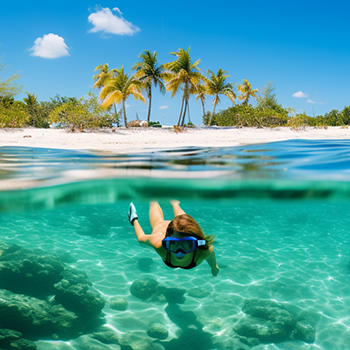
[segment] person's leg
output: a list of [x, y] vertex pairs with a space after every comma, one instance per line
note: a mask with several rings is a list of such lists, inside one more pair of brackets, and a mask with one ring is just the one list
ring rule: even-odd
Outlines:
[[164, 218], [162, 210], [158, 202], [154, 201], [152, 201], [151, 203], [150, 201], [149, 216], [150, 223], [153, 229], [157, 224], [158, 224], [164, 221]]

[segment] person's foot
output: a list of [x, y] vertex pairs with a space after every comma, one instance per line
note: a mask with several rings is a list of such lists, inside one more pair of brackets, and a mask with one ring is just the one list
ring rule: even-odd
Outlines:
[[129, 222], [132, 224], [130, 225], [134, 225], [134, 222], [137, 218], [138, 220], [137, 212], [136, 214], [136, 209], [133, 203], [131, 202], [129, 207], [128, 216]]

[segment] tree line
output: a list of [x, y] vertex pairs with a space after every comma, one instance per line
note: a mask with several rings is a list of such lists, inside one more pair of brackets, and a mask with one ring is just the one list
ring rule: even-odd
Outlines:
[[[169, 92], [173, 98], [180, 90], [182, 93], [181, 105], [177, 125], [182, 127], [185, 123], [186, 113], [188, 113], [190, 96], [195, 96], [197, 100], [201, 101], [203, 109], [203, 116], [207, 115], [205, 108], [206, 96], [213, 96], [213, 111], [211, 115], [215, 115], [216, 108], [220, 101], [220, 95], [228, 97], [234, 104], [237, 97], [234, 91], [234, 84], [226, 82], [230, 75], [225, 71], [220, 69], [215, 73], [208, 69], [207, 76], [203, 75], [199, 68], [200, 60], [193, 62], [189, 53], [189, 48], [185, 50], [181, 48], [178, 51], [169, 53], [177, 58], [174, 61], [163, 64], [158, 64], [157, 57], [157, 52], [152, 52], [148, 50], [144, 50], [139, 56], [139, 62], [135, 63], [131, 69], [136, 73], [131, 76], [125, 73], [123, 65], [120, 69], [109, 69], [109, 65], [107, 64], [97, 66], [95, 70], [100, 72], [92, 78], [95, 80], [94, 88], [101, 89], [99, 98], [102, 102], [102, 106], [107, 107], [117, 104], [121, 106], [121, 112], [124, 118], [124, 125], [127, 125], [127, 119], [125, 105], [128, 98], [132, 96], [137, 100], [147, 103], [142, 93], [143, 90], [148, 100], [148, 109], [147, 122], [150, 123], [151, 117], [152, 93], [153, 87], [158, 88], [162, 94]], [[237, 98], [243, 101], [243, 105], [247, 105], [251, 97], [257, 98], [258, 89], [252, 89], [251, 85], [248, 80], [244, 79], [243, 84], [237, 86], [237, 90], [241, 93]]]
[[[227, 81], [230, 76], [225, 70], [220, 69], [215, 73], [208, 69], [206, 75], [202, 74], [199, 66], [200, 60], [192, 61], [189, 51], [181, 48], [177, 51], [170, 54], [176, 57], [172, 62], [159, 64], [157, 52], [145, 50], [139, 55], [139, 61], [132, 66], [133, 75], [129, 75], [124, 71], [124, 67], [117, 69], [110, 69], [108, 63], [96, 67], [97, 74], [93, 76], [94, 88], [101, 90], [98, 98], [91, 92], [79, 99], [75, 97], [62, 97], [57, 95], [48, 101], [38, 102], [36, 94], [30, 93], [21, 101], [15, 101], [14, 97], [22, 91], [23, 87], [16, 82], [20, 77], [16, 74], [5, 81], [0, 81], [0, 127], [17, 127], [30, 126], [42, 128], [47, 128], [53, 123], [60, 127], [69, 127], [73, 130], [77, 129], [119, 126], [120, 118], [123, 117], [124, 125], [129, 126], [126, 111], [126, 101], [131, 97], [148, 105], [147, 124], [152, 126], [151, 115], [153, 88], [159, 89], [162, 94], [170, 92], [172, 98], [179, 92], [182, 96], [177, 126], [184, 126], [186, 118], [189, 114], [190, 96], [194, 97], [196, 101], [200, 101], [202, 106], [202, 117], [204, 125], [263, 127], [286, 126], [297, 128], [307, 126], [341, 126], [350, 124], [350, 107], [345, 107], [343, 111], [333, 110], [323, 116], [311, 117], [303, 113], [295, 115], [295, 111], [291, 108], [284, 108], [278, 103], [272, 82], [268, 82], [265, 87], [259, 90], [253, 89], [248, 80], [244, 79], [242, 84], [237, 85], [238, 96], [234, 90], [236, 85]], [[232, 107], [216, 112], [222, 96], [229, 98], [232, 103]], [[212, 112], [206, 110], [207, 96], [212, 96]], [[249, 103], [253, 97], [256, 101], [255, 106]], [[4, 69], [4, 65], [0, 65], [0, 71]]]

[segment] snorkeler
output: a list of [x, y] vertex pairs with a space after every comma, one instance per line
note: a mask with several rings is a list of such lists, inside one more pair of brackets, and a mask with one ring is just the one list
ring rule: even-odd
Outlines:
[[199, 265], [206, 260], [210, 267], [213, 276], [217, 276], [219, 269], [217, 265], [215, 254], [212, 244], [214, 240], [214, 236], [205, 236], [199, 225], [191, 216], [186, 214], [179, 206], [179, 201], [173, 200], [171, 202], [175, 216], [173, 220], [164, 220], [163, 212], [157, 201], [150, 202], [149, 217], [150, 223], [152, 227], [152, 234], [146, 235], [138, 222], [138, 218], [135, 207], [131, 202], [128, 213], [129, 221], [134, 227], [137, 238], [139, 242], [152, 246], [167, 266], [174, 268], [191, 269]]

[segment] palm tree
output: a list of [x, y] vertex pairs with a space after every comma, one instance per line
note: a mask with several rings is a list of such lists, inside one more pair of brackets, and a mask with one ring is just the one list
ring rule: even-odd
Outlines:
[[254, 98], [258, 99], [258, 97], [256, 94], [258, 91], [258, 89], [252, 89], [251, 85], [247, 79], [243, 79], [243, 84], [242, 84], [236, 87], [241, 93], [240, 97], [239, 95], [238, 98], [239, 100], [243, 100], [243, 105], [247, 105], [249, 101], [250, 97], [254, 97]]
[[200, 60], [198, 60], [191, 64], [191, 58], [189, 52], [190, 46], [186, 51], [181, 48], [176, 52], [170, 52], [178, 58], [174, 61], [169, 63], [164, 64], [164, 66], [167, 70], [167, 73], [165, 73], [164, 77], [167, 82], [166, 87], [167, 91], [172, 91], [172, 97], [174, 96], [181, 86], [183, 89], [183, 94], [181, 108], [178, 122], [178, 126], [184, 124], [186, 113], [190, 95], [194, 88], [203, 78], [198, 67]]
[[205, 104], [206, 100], [207, 90], [206, 85], [200, 84], [199, 83], [196, 87], [196, 91], [193, 93], [197, 96], [195, 100], [196, 102], [199, 98], [202, 104], [203, 112], [203, 117], [205, 117], [206, 113], [205, 108]]
[[[93, 80], [95, 81], [93, 88], [100, 88], [104, 87], [105, 83], [116, 74], [116, 69], [109, 70], [109, 66], [107, 62], [106, 64], [97, 66], [94, 71], [100, 70], [98, 74], [93, 76]], [[113, 104], [116, 117], [118, 115], [116, 105], [114, 102]]]
[[209, 69], [208, 72], [209, 78], [206, 78], [205, 81], [208, 95], [214, 96], [213, 103], [213, 110], [212, 115], [208, 124], [211, 125], [212, 119], [215, 114], [215, 110], [217, 105], [220, 101], [220, 95], [224, 95], [228, 97], [234, 104], [235, 102], [236, 96], [233, 90], [233, 84], [229, 83], [226, 83], [226, 78], [231, 76], [225, 73], [228, 73], [220, 68], [216, 74], [216, 75]]
[[145, 84], [147, 95], [149, 101], [147, 121], [149, 124], [150, 120], [151, 109], [152, 91], [152, 83], [156, 88], [159, 84], [160, 91], [163, 95], [166, 91], [163, 81], [164, 70], [163, 65], [157, 66], [157, 53], [155, 50], [153, 54], [148, 50], [144, 50], [139, 56], [142, 61], [134, 64], [131, 70], [136, 70], [136, 76], [139, 80]]
[[38, 104], [37, 97], [39, 97], [34, 95], [36, 94], [32, 93], [26, 92], [27, 93], [27, 97], [25, 98], [23, 98], [23, 100], [27, 107], [32, 107]]
[[126, 114], [125, 103], [132, 94], [135, 100], [140, 100], [145, 103], [146, 103], [144, 98], [141, 92], [141, 82], [134, 76], [129, 77], [128, 75], [124, 73], [124, 67], [122, 66], [120, 70], [115, 70], [116, 75], [112, 77], [105, 81], [104, 86], [101, 91], [99, 97], [100, 100], [103, 101], [102, 106], [107, 107], [113, 103], [122, 104], [121, 108], [124, 116], [124, 122], [126, 128], [127, 126], [127, 119]]
[[97, 66], [95, 69], [95, 71], [99, 70], [99, 72], [98, 74], [93, 76], [94, 84], [93, 88], [102, 88], [107, 80], [113, 76], [116, 70], [115, 69], [111, 70], [109, 70], [109, 66], [107, 62], [106, 64]]

